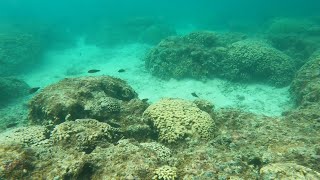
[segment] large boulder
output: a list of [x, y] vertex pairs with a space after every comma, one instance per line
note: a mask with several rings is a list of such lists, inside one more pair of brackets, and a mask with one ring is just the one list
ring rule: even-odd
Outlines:
[[192, 77], [190, 78], [200, 79], [205, 78], [217, 73], [219, 70], [219, 63], [224, 57], [226, 53], [226, 45], [241, 39], [245, 37], [241, 35], [227, 34], [222, 34], [206, 31], [202, 31], [200, 32], [194, 32], [184, 36], [177, 36], [168, 38], [163, 40], [155, 47], [149, 51], [144, 59], [146, 68], [154, 75], [163, 79], [167, 79], [174, 78], [178, 79]]
[[194, 32], [184, 36], [172, 37], [165, 39], [147, 53], [145, 57], [145, 65], [152, 75], [165, 79], [176, 78], [174, 79], [188, 78], [201, 79], [215, 77], [221, 77], [228, 80], [246, 82], [256, 81], [266, 83], [275, 86], [284, 86], [289, 85], [295, 72], [295, 65], [293, 60], [287, 55], [261, 40], [245, 39], [245, 35], [228, 33], [224, 34], [205, 31], [200, 32]]
[[130, 101], [138, 97], [137, 93], [124, 81], [120, 79], [108, 76], [94, 77], [66, 78], [45, 88], [30, 101], [30, 108], [29, 117], [32, 122], [38, 124], [48, 123], [49, 121], [54, 124], [58, 124], [67, 120], [72, 120], [84, 118], [92, 118], [101, 121], [107, 121], [118, 117], [121, 112]]

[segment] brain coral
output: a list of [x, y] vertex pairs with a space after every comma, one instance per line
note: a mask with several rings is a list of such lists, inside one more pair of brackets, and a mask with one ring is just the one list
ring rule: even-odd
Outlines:
[[295, 71], [295, 67], [294, 63], [291, 58], [280, 51], [263, 42], [263, 41], [247, 39], [233, 43], [229, 46], [227, 55], [225, 59], [221, 62], [221, 76], [227, 79], [244, 81], [257, 80], [266, 82], [272, 85], [279, 86], [283, 86], [288, 85], [291, 81], [294, 75]]
[[53, 84], [45, 88], [31, 100], [30, 105], [29, 118], [33, 123], [40, 124], [45, 124], [49, 122], [54, 124], [58, 124], [67, 120], [71, 120], [87, 118], [91, 118], [103, 121], [118, 117], [118, 114], [121, 108], [126, 106], [130, 100], [137, 98], [137, 93], [124, 81], [120, 79], [108, 76], [96, 76], [94, 77], [66, 78], [55, 84]]
[[182, 99], [163, 99], [148, 107], [145, 111], [143, 115], [144, 119], [147, 121], [158, 131], [160, 140], [171, 143], [171, 142], [175, 142], [186, 137], [200, 138], [207, 139], [212, 135], [212, 131], [214, 126], [214, 122], [209, 114], [199, 109], [196, 104]]

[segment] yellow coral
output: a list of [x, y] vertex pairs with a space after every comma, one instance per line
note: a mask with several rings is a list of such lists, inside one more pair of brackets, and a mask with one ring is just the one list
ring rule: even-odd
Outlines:
[[168, 99], [163, 99], [147, 108], [143, 115], [144, 119], [153, 124], [159, 133], [160, 140], [168, 142], [175, 142], [179, 139], [182, 139], [186, 137], [197, 137], [206, 139], [211, 136], [214, 123], [213, 119], [211, 118], [209, 114], [199, 109], [196, 104], [186, 100], [180, 99], [176, 99], [166, 98]]
[[155, 170], [155, 174], [152, 179], [157, 180], [173, 180], [177, 178], [176, 168], [174, 167], [168, 166], [167, 165], [160, 167]]

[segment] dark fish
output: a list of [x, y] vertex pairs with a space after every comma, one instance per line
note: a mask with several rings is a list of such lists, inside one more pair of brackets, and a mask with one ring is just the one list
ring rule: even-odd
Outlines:
[[150, 99], [147, 98], [145, 98], [140, 101], [145, 102], [146, 102]]
[[92, 69], [87, 71], [89, 72], [87, 73], [95, 73], [101, 71], [96, 69]]
[[32, 94], [36, 92], [41, 88], [39, 87], [35, 87], [30, 89], [29, 90], [29, 94]]
[[15, 123], [10, 123], [6, 125], [6, 128], [9, 128], [14, 127], [18, 125], [18, 123], [14, 122]]
[[194, 97], [198, 97], [196, 98], [200, 97], [194, 92], [190, 94]]
[[125, 72], [125, 69], [119, 69], [118, 72], [120, 73]]

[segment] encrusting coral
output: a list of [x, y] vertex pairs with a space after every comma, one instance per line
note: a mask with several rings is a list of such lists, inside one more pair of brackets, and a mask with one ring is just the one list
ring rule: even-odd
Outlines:
[[261, 178], [264, 179], [293, 179], [297, 180], [316, 179], [320, 179], [320, 173], [316, 172], [309, 168], [293, 163], [273, 163], [275, 164], [270, 164], [260, 169]]
[[54, 128], [51, 134], [51, 138], [56, 146], [58, 144], [65, 148], [71, 148], [89, 153], [97, 146], [105, 146], [109, 143], [116, 142], [120, 137], [120, 133], [117, 129], [112, 127], [108, 124], [92, 119], [80, 119], [73, 121], [68, 121], [58, 125]]

